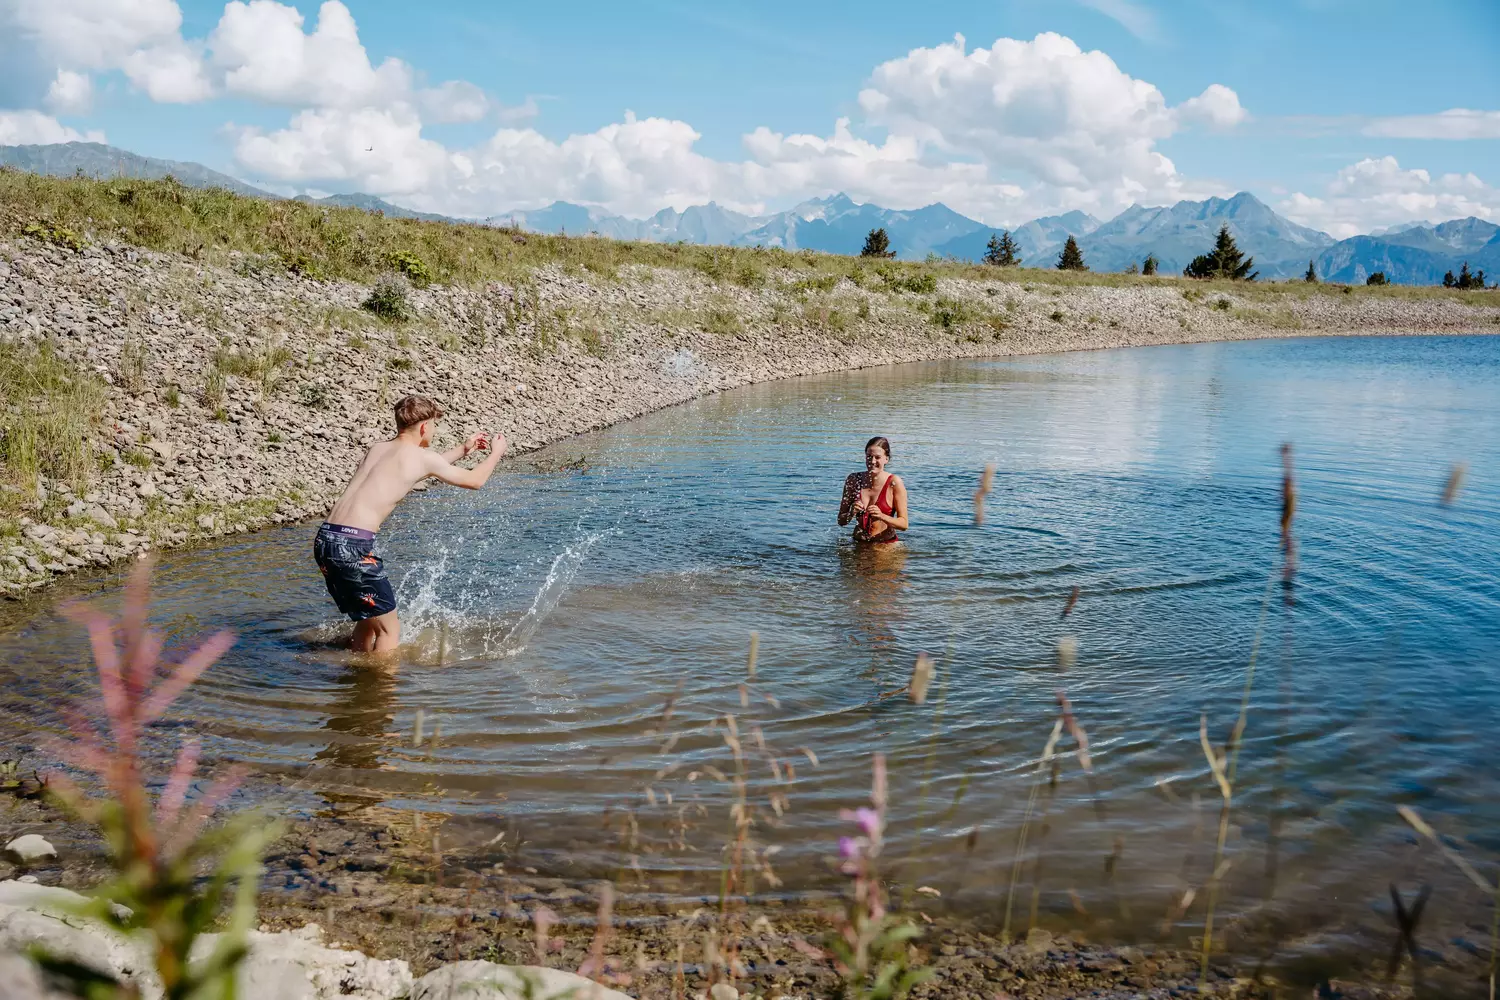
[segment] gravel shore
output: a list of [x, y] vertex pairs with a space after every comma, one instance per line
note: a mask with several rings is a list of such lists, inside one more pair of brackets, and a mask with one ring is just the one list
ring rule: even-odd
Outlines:
[[450, 411], [440, 446], [479, 426], [504, 431], [518, 453], [723, 389], [766, 380], [900, 362], [1249, 338], [1326, 334], [1500, 333], [1500, 307], [1451, 298], [1195, 285], [1172, 279], [1061, 286], [1015, 273], [992, 282], [943, 277], [932, 290], [800, 279], [795, 270], [774, 271], [759, 288], [725, 283], [693, 271], [626, 265], [610, 277], [551, 265], [514, 284], [407, 289], [410, 318], [387, 322], [361, 307], [372, 291], [358, 283], [304, 279], [256, 258], [231, 255], [227, 267], [118, 244], [89, 244], [77, 250], [22, 239], [0, 242], [0, 342], [50, 342], [61, 356], [108, 384], [92, 447], [100, 469], [87, 484], [42, 478], [33, 486], [0, 474], [0, 594], [17, 597], [68, 573], [162, 548], [323, 514], [367, 446], [391, 433], [390, 405], [408, 392], [432, 396]]

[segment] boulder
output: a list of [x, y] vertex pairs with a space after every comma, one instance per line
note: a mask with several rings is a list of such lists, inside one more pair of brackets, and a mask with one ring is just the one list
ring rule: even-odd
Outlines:
[[[158, 1000], [162, 993], [153, 965], [147, 935], [125, 936], [79, 914], [88, 899], [69, 890], [16, 880], [0, 882], [0, 960], [37, 946], [52, 955], [90, 966], [136, 988], [144, 1000]], [[370, 959], [362, 953], [326, 947], [319, 926], [311, 924], [298, 930], [275, 933], [251, 932], [248, 937], [249, 953], [237, 973], [238, 996], [282, 1000], [335, 1000], [349, 996], [359, 1000], [399, 1000], [411, 994], [412, 976], [406, 961]], [[195, 942], [192, 959], [198, 962], [212, 952], [220, 935], [204, 935]], [[46, 997], [46, 993], [23, 994], [19, 997]], [[8, 980], [0, 975], [0, 986], [8, 986]]]
[[[238, 972], [238, 996], [276, 998], [280, 1000], [336, 1000], [344, 996], [359, 1000], [394, 1000], [408, 996], [412, 987], [412, 974], [406, 961], [372, 959], [359, 952], [326, 947], [320, 927], [314, 923], [295, 930], [272, 933], [252, 932], [248, 935], [249, 953]], [[219, 935], [206, 935], [195, 942], [192, 958], [203, 959], [214, 949]]]
[[439, 968], [417, 980], [411, 992], [411, 1000], [633, 1000], [628, 995], [603, 986], [576, 974], [539, 966], [509, 966], [478, 960], [453, 963]]
[[27, 834], [12, 840], [5, 845], [5, 854], [14, 861], [21, 864], [29, 864], [40, 860], [57, 857], [57, 851], [50, 842], [36, 834]]

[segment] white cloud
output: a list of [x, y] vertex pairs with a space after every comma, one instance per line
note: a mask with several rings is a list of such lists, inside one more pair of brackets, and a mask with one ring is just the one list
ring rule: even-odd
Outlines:
[[1183, 121], [1201, 123], [1217, 129], [1231, 128], [1243, 122], [1249, 116], [1241, 105], [1234, 90], [1219, 84], [1211, 84], [1202, 94], [1186, 101], [1178, 108], [1179, 116]]
[[373, 193], [414, 192], [449, 183], [462, 172], [462, 157], [450, 155], [440, 144], [421, 137], [421, 121], [408, 106], [391, 110], [367, 108], [310, 110], [296, 114], [288, 127], [268, 134], [256, 129], [239, 129], [234, 155], [243, 167], [264, 176], [286, 181], [326, 180], [356, 182], [362, 189]]
[[212, 96], [214, 88], [206, 73], [201, 56], [194, 47], [179, 39], [136, 51], [125, 58], [121, 67], [130, 82], [158, 103], [194, 103], [205, 100]]
[[92, 80], [87, 74], [63, 69], [59, 69], [46, 95], [47, 106], [58, 113], [69, 114], [82, 114], [87, 112], [92, 104]]
[[22, 34], [66, 68], [102, 70], [118, 67], [129, 54], [139, 49], [179, 38], [182, 16], [176, 0], [11, 0], [14, 6], [13, 17]]
[[1294, 221], [1321, 229], [1341, 239], [1378, 228], [1425, 217], [1436, 221], [1474, 216], [1500, 221], [1500, 189], [1490, 186], [1474, 174], [1448, 174], [1434, 178], [1424, 169], [1403, 169], [1393, 156], [1367, 158], [1340, 170], [1322, 196], [1310, 196], [1297, 191], [1278, 205], [1282, 213]]
[[[483, 120], [490, 111], [490, 101], [482, 89], [465, 81], [454, 80], [445, 82], [437, 87], [422, 90], [418, 94], [418, 100], [424, 112], [431, 120], [443, 123], [470, 123]], [[532, 116], [536, 114], [535, 102], [529, 102]]]
[[1160, 34], [1155, 12], [1129, 0], [1078, 0], [1082, 5], [1090, 8], [1114, 20], [1135, 36], [1146, 41], [1157, 41]]
[[104, 133], [96, 131], [82, 133], [63, 125], [54, 118], [36, 111], [23, 110], [19, 111], [0, 111], [0, 145], [51, 144], [78, 141], [104, 142]]
[[226, 5], [222, 18], [207, 42], [215, 64], [223, 73], [224, 88], [231, 94], [275, 104], [323, 108], [385, 105], [405, 97], [411, 89], [411, 72], [402, 61], [392, 58], [372, 67], [349, 9], [337, 0], [329, 0], [320, 6], [316, 28], [310, 35], [303, 32], [304, 17], [295, 8], [269, 0], [232, 1]]
[[1465, 140], [1470, 139], [1500, 139], [1500, 111], [1486, 111], [1463, 109], [1450, 109], [1436, 114], [1399, 116], [1378, 118], [1366, 125], [1363, 131], [1365, 135], [1396, 138]]

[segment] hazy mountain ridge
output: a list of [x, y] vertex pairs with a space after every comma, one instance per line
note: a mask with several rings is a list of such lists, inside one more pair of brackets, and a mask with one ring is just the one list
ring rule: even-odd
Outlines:
[[[1011, 229], [1026, 267], [1052, 267], [1067, 236], [1076, 237], [1091, 270], [1122, 271], [1154, 254], [1163, 273], [1177, 273], [1197, 255], [1209, 249], [1220, 225], [1227, 224], [1263, 279], [1301, 278], [1310, 259], [1322, 280], [1359, 283], [1377, 270], [1401, 284], [1434, 284], [1467, 261], [1472, 268], [1500, 277], [1500, 226], [1474, 217], [1438, 223], [1410, 222], [1341, 241], [1283, 218], [1250, 193], [1159, 207], [1134, 205], [1105, 222], [1079, 210], [1035, 219]], [[860, 205], [843, 193], [808, 200], [784, 212], [752, 217], [711, 202], [678, 211], [669, 207], [646, 219], [633, 219], [562, 201], [534, 210], [497, 213], [482, 221], [491, 225], [515, 225], [534, 232], [602, 235], [614, 239], [803, 249], [857, 255], [869, 230], [883, 227], [901, 259], [921, 259], [930, 254], [979, 262], [992, 235], [1003, 230], [967, 217], [939, 203], [909, 210], [892, 210], [870, 203]], [[98, 143], [77, 142], [38, 146], [0, 146], [0, 166], [57, 176], [161, 178], [170, 174], [189, 187], [220, 187], [248, 196], [271, 199], [279, 196], [198, 164], [147, 157]], [[453, 222], [471, 221], [408, 209], [369, 194], [353, 193], [298, 200], [357, 208], [394, 217]]]
[[72, 142], [44, 145], [0, 146], [0, 165], [47, 176], [71, 176], [80, 172], [87, 176], [100, 179], [119, 177], [158, 179], [171, 175], [186, 186], [208, 188], [217, 187], [250, 197], [275, 198], [270, 193], [196, 163], [152, 158], [100, 143]]

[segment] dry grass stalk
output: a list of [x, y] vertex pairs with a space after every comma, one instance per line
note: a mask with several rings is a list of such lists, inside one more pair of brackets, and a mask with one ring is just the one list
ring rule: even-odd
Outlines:
[[1024, 859], [1031, 818], [1041, 787], [1041, 773], [1050, 766], [1058, 742], [1063, 730], [1063, 721], [1061, 717], [1055, 720], [1053, 728], [1044, 748], [1036, 770], [1037, 777], [1033, 782], [1023, 816], [1023, 821], [1018, 833], [1005, 909], [1001, 937], [1002, 941], [1010, 941], [1014, 898]]
[[1283, 556], [1283, 584], [1290, 588], [1296, 571], [1297, 553], [1296, 541], [1292, 530], [1297, 498], [1294, 476], [1292, 445], [1285, 442], [1281, 447], [1283, 467], [1281, 516], [1280, 520], [1281, 534], [1281, 545]]
[[1433, 828], [1414, 810], [1406, 806], [1398, 806], [1398, 812], [1413, 829], [1426, 838], [1475, 885], [1491, 897], [1492, 912], [1490, 957], [1488, 973], [1490, 1000], [1496, 1000], [1497, 990], [1497, 964], [1500, 960], [1500, 878], [1492, 885], [1464, 858], [1445, 843]]
[[757, 631], [750, 632], [750, 643], [747, 662], [747, 676], [749, 680], [753, 681], [756, 676], [759, 640], [759, 635]]
[[1072, 589], [1069, 597], [1062, 612], [1061, 618], [1066, 619], [1073, 610], [1077, 603], [1080, 596], [1080, 587], [1075, 585]]
[[984, 507], [985, 499], [992, 491], [995, 468], [994, 463], [988, 463], [985, 468], [981, 478], [980, 484], [974, 496], [974, 522], [976, 526], [982, 525], [984, 520]]
[[913, 669], [911, 681], [907, 689], [910, 700], [915, 704], [920, 705], [925, 704], [928, 690], [934, 674], [935, 664], [932, 657], [925, 653], [921, 653], [917, 656]]
[[1215, 855], [1214, 870], [1209, 882], [1201, 958], [1201, 978], [1206, 983], [1212, 947], [1213, 926], [1220, 880], [1225, 869], [1223, 856], [1227, 840], [1233, 790], [1227, 771], [1228, 765], [1226, 755], [1216, 752], [1208, 738], [1206, 714], [1200, 717], [1200, 743], [1222, 798], [1222, 802]]
[[1443, 488], [1440, 498], [1440, 504], [1444, 506], [1450, 506], [1454, 503], [1461, 488], [1466, 474], [1466, 465], [1462, 463], [1456, 463], [1452, 468]]

